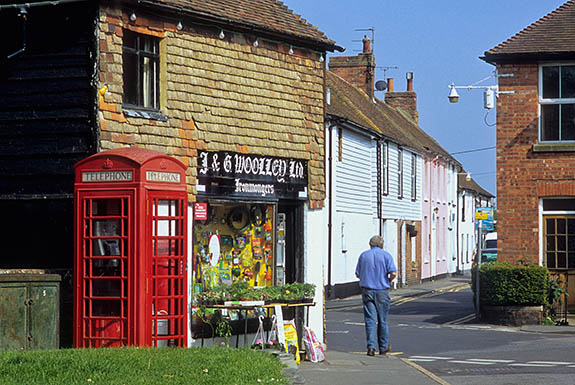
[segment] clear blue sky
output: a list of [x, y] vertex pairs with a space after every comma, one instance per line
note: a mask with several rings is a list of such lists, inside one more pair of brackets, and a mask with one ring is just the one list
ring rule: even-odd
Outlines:
[[[370, 31], [355, 31], [375, 27], [374, 53], [377, 67], [400, 67], [387, 70], [385, 76], [394, 78], [395, 91], [406, 91], [405, 72], [414, 72], [414, 88], [418, 96], [418, 106], [421, 128], [433, 137], [450, 153], [495, 146], [495, 126], [487, 126], [495, 123], [495, 108], [485, 117], [487, 111], [483, 107], [483, 90], [458, 90], [460, 97], [459, 104], [448, 103], [449, 83], [466, 86], [492, 75], [494, 67], [479, 59], [485, 51], [497, 45], [561, 5], [567, 0], [360, 0], [353, 1], [334, 0], [283, 0], [284, 4], [307, 20], [339, 45], [347, 48], [344, 53], [336, 52], [330, 55], [357, 55], [362, 46], [360, 41], [365, 33], [371, 37]], [[454, 156], [483, 188], [496, 195], [496, 172], [495, 149]], [[384, 80], [384, 70], [376, 68], [376, 80]], [[495, 85], [495, 79], [491, 78], [477, 85]], [[383, 92], [376, 92], [376, 96], [383, 98]]]

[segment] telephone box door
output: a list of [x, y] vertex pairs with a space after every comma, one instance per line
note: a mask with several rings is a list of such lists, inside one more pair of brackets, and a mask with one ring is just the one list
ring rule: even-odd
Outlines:
[[187, 265], [186, 242], [187, 220], [187, 198], [184, 192], [169, 192], [149, 191], [147, 197], [150, 228], [152, 257], [151, 266], [151, 279], [152, 341], [153, 346], [186, 346], [187, 342]]
[[131, 310], [131, 276], [133, 256], [134, 196], [132, 191], [84, 192], [79, 194], [80, 204], [77, 215], [81, 231], [77, 240], [77, 246], [81, 253], [81, 261], [77, 266], [77, 293], [80, 289], [83, 294], [78, 307], [76, 325], [76, 347], [113, 347], [124, 346], [132, 343], [129, 326], [132, 318]]

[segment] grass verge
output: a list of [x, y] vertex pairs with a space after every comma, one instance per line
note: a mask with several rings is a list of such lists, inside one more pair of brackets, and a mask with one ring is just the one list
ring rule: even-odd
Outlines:
[[282, 365], [278, 359], [268, 354], [249, 349], [213, 348], [162, 348], [158, 349], [129, 347], [109, 349], [70, 349], [39, 351], [0, 351], [0, 384], [5, 385], [52, 385], [149, 385], [179, 384], [192, 385], [288, 384], [282, 373]]

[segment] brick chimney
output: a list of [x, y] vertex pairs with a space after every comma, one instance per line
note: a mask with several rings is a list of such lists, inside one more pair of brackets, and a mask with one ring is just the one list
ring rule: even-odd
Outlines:
[[375, 61], [373, 53], [371, 51], [371, 41], [368, 36], [364, 36], [363, 41], [363, 52], [355, 56], [346, 56], [330, 57], [329, 64], [329, 70], [361, 89], [372, 99], [374, 95], [374, 79]]
[[418, 124], [417, 98], [417, 94], [413, 90], [413, 73], [409, 71], [406, 75], [407, 83], [407, 88], [405, 92], [394, 92], [393, 87], [393, 79], [388, 79], [388, 92], [385, 93], [385, 102], [389, 105], [395, 108], [398, 108], [409, 114], [414, 121]]

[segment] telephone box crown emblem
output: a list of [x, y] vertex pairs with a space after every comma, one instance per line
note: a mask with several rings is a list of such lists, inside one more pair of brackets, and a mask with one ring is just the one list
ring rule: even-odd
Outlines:
[[105, 169], [110, 169], [112, 168], [114, 164], [113, 161], [108, 158], [105, 160], [102, 167]]

